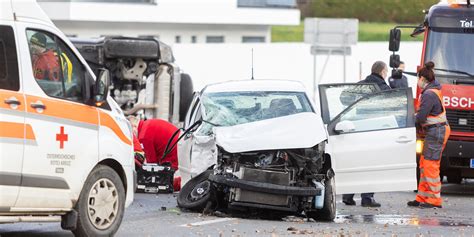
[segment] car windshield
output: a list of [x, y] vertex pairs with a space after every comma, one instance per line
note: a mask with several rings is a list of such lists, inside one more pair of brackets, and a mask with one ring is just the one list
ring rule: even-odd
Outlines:
[[229, 92], [205, 93], [202, 98], [205, 111], [204, 119], [210, 124], [221, 126], [230, 126], [252, 122], [279, 117], [305, 112], [314, 112], [305, 93], [301, 92]]
[[[474, 74], [474, 56], [471, 50], [466, 50], [471, 48], [474, 38], [474, 33], [471, 31], [464, 32], [464, 29], [439, 28], [435, 28], [430, 31], [428, 39], [426, 51], [426, 61], [434, 61], [436, 68], [466, 72], [470, 74]], [[461, 74], [446, 72], [436, 72], [440, 74], [446, 74], [463, 75]]]

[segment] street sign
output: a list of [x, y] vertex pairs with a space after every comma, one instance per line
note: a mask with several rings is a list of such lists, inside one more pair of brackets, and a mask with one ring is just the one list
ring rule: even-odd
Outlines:
[[313, 44], [320, 45], [318, 44], [329, 45], [342, 45], [346, 46], [351, 45], [355, 45], [358, 41], [358, 26], [359, 22], [358, 19], [338, 18], [306, 18], [305, 20], [304, 39], [305, 43]]
[[312, 45], [311, 48], [311, 54], [314, 55], [331, 55], [350, 56], [351, 54], [351, 47], [349, 46], [342, 46], [344, 47], [338, 46], [330, 46], [316, 45]]

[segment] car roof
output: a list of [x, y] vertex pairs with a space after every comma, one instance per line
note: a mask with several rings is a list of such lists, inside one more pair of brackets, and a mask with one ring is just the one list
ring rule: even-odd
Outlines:
[[288, 80], [270, 80], [249, 80], [231, 81], [207, 85], [202, 91], [202, 93], [228, 92], [235, 92], [258, 91], [270, 91], [293, 92], [307, 92], [304, 86], [301, 82]]

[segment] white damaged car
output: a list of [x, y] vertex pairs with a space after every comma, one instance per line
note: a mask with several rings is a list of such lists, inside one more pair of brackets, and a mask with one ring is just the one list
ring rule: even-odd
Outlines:
[[416, 158], [415, 151], [416, 141], [412, 90], [396, 90], [380, 92], [377, 86], [372, 84], [337, 84], [320, 86], [321, 114], [317, 113], [301, 82], [277, 80], [247, 80], [209, 85], [200, 92], [195, 94], [185, 120], [183, 137], [178, 145], [179, 168], [182, 179], [182, 188], [177, 200], [180, 207], [200, 211], [206, 208], [251, 209], [267, 209], [286, 212], [303, 213], [309, 217], [321, 220], [334, 220], [336, 211], [335, 194], [416, 190]]

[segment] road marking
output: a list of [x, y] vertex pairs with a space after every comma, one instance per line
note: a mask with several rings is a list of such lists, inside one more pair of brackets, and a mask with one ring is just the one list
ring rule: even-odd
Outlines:
[[237, 219], [238, 218], [220, 218], [218, 219], [210, 220], [198, 222], [186, 224], [180, 225], [182, 227], [193, 227], [206, 225], [211, 224], [223, 222], [230, 221]]

